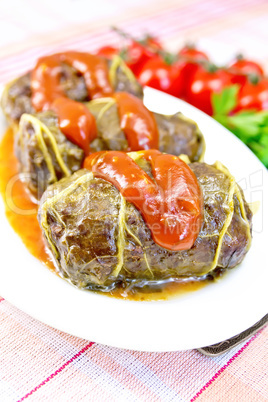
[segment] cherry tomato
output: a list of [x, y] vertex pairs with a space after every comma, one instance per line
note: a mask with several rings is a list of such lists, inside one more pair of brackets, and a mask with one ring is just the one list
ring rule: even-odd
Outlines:
[[200, 109], [211, 116], [213, 112], [212, 107], [212, 102], [211, 98], [213, 92], [220, 92], [227, 86], [232, 85], [231, 76], [226, 70], [222, 69], [211, 69], [209, 70], [204, 67], [200, 66], [195, 73], [191, 82], [186, 96], [186, 100], [194, 106]]
[[134, 40], [131, 40], [126, 50], [126, 54], [125, 59], [127, 65], [132, 71], [136, 75], [138, 75], [145, 64], [150, 59], [155, 56], [156, 52], [162, 49], [161, 45], [156, 39], [152, 38], [148, 38], [139, 42]]
[[199, 50], [194, 46], [186, 45], [179, 51], [178, 55], [185, 58], [189, 61], [193, 62], [208, 61], [209, 59], [206, 53], [203, 52]]
[[234, 62], [230, 65], [228, 69], [229, 71], [232, 75], [232, 81], [233, 83], [237, 83], [241, 85], [243, 85], [246, 83], [248, 74], [249, 75], [255, 75], [260, 77], [264, 77], [264, 72], [261, 66], [257, 63], [253, 61], [243, 58], [243, 56], [238, 56], [235, 62]]
[[182, 93], [184, 81], [184, 78], [182, 74], [183, 67], [185, 66], [184, 62], [179, 61], [172, 64], [168, 64], [159, 56], [155, 56], [146, 63], [142, 69], [138, 77], [139, 82], [144, 86], [146, 85], [151, 87], [162, 91], [175, 96], [180, 97]]
[[181, 94], [182, 97], [185, 97], [192, 80], [193, 77], [196, 71], [198, 70], [200, 63], [205, 62], [209, 60], [208, 56], [203, 52], [192, 46], [187, 45], [181, 49], [177, 55], [181, 58], [180, 59], [185, 61], [185, 65], [182, 73], [184, 77], [184, 87]]
[[248, 79], [241, 89], [238, 96], [238, 103], [237, 107], [235, 111], [246, 109], [254, 109], [259, 111], [262, 110], [268, 110], [268, 78], [263, 78], [259, 79], [255, 79], [255, 83]]
[[104, 57], [108, 59], [110, 59], [114, 56], [120, 53], [120, 49], [116, 47], [110, 46], [103, 46], [95, 53], [98, 55]]
[[238, 57], [237, 57], [236, 61], [232, 63], [229, 67], [229, 68], [233, 73], [238, 74], [246, 75], [253, 74], [260, 76], [264, 76], [264, 72], [261, 66], [257, 63], [253, 61], [244, 58], [240, 56]]
[[117, 47], [111, 46], [104, 46], [99, 49], [96, 54], [110, 59], [115, 55], [119, 55], [123, 58], [127, 65], [132, 71], [136, 75], [138, 75], [145, 63], [153, 57], [155, 56], [156, 52], [162, 49], [160, 42], [154, 38], [149, 37], [139, 41], [135, 41], [134, 39], [130, 39], [127, 46], [121, 49]]

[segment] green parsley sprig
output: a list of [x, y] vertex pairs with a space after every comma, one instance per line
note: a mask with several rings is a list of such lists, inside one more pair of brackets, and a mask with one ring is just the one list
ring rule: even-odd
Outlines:
[[213, 117], [220, 123], [230, 130], [250, 148], [262, 162], [268, 168], [268, 110], [262, 111], [250, 110], [240, 111], [236, 113], [232, 113], [238, 103], [237, 101], [239, 86], [237, 85], [234, 85], [227, 87], [220, 93], [215, 93], [212, 95]]

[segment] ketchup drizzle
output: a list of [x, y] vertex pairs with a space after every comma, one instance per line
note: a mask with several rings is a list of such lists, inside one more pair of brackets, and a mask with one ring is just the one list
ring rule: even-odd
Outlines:
[[97, 137], [97, 128], [95, 119], [88, 109], [84, 104], [77, 102], [67, 98], [59, 97], [52, 103], [51, 108], [54, 112], [55, 111], [58, 117], [59, 126], [62, 132], [69, 140], [77, 145], [84, 150], [85, 155], [88, 155], [90, 151], [90, 145], [91, 141]]
[[[90, 143], [97, 135], [97, 129], [95, 120], [85, 105], [67, 98], [61, 86], [62, 63], [66, 63], [70, 65], [83, 75], [89, 95], [91, 99], [107, 96], [111, 96], [113, 91], [109, 81], [109, 75], [107, 63], [103, 58], [87, 53], [70, 51], [63, 53], [59, 53], [43, 57], [39, 59], [32, 73], [32, 104], [37, 111], [44, 110], [53, 110], [58, 114], [60, 130], [65, 134], [68, 139], [82, 148], [87, 156], [90, 151]], [[120, 92], [113, 95], [117, 102], [121, 128], [124, 132], [129, 144], [128, 151], [133, 151], [146, 150], [159, 147], [159, 137], [157, 125], [153, 114], [144, 106], [142, 101], [129, 93]]]
[[102, 151], [88, 156], [84, 162], [84, 167], [93, 172], [95, 176], [106, 180], [115, 186], [128, 201], [135, 205], [142, 215], [151, 232], [153, 240], [160, 246], [172, 251], [186, 250], [192, 247], [200, 231], [202, 220], [202, 194], [197, 180], [191, 169], [181, 160], [175, 156], [162, 153], [156, 150], [140, 151], [140, 155], [151, 163], [154, 180], [140, 168], [136, 162], [127, 154], [116, 151]]
[[69, 52], [53, 54], [39, 59], [31, 75], [32, 99], [32, 104], [37, 111], [48, 110], [55, 99], [60, 96], [65, 97], [66, 96], [61, 86], [60, 80], [62, 71], [61, 63], [66, 63], [70, 65], [83, 75], [90, 98], [92, 99], [110, 95], [114, 92], [109, 81], [109, 75], [107, 63], [103, 58], [87, 53], [69, 51]]
[[82, 103], [71, 100], [67, 98], [61, 86], [60, 80], [62, 71], [61, 64], [64, 62], [70, 65], [83, 75], [90, 98], [95, 98], [112, 94], [112, 89], [109, 81], [107, 64], [104, 59], [87, 53], [77, 52], [67, 52], [65, 53], [59, 53], [43, 57], [39, 59], [32, 73], [31, 81], [32, 93], [32, 104], [37, 111], [50, 109], [55, 111], [59, 120], [59, 127], [68, 139], [82, 148], [87, 156], [90, 150], [90, 143], [97, 135], [97, 129], [95, 119], [88, 109]]
[[119, 92], [114, 94], [114, 96], [117, 102], [120, 120], [120, 125], [126, 136], [129, 146], [129, 150], [134, 151], [153, 149], [159, 149], [159, 137], [157, 125], [153, 113], [148, 110], [140, 99], [126, 92]]

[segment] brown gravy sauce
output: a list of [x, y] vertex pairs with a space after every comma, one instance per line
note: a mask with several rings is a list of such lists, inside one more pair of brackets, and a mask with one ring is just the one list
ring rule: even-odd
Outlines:
[[[44, 240], [42, 234], [37, 218], [37, 211], [38, 207], [37, 203], [33, 201], [25, 185], [19, 178], [19, 163], [14, 153], [14, 135], [11, 127], [6, 132], [0, 144], [0, 191], [4, 201], [5, 205], [7, 219], [14, 230], [20, 237], [26, 247], [32, 255], [38, 259], [52, 271], [57, 274], [55, 267]], [[186, 293], [195, 291], [207, 285], [210, 281], [208, 280], [203, 281], [177, 282], [168, 282], [154, 289], [147, 288], [140, 290], [136, 288], [132, 289], [126, 289], [120, 288], [104, 294], [109, 296], [126, 299], [140, 301], [147, 301], [166, 300]]]

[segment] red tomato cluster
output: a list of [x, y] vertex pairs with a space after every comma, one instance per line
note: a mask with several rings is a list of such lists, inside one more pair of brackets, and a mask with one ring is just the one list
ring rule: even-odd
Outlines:
[[138, 76], [138, 78], [142, 85], [146, 85], [160, 90], [178, 97], [185, 98], [188, 90], [188, 85], [198, 68], [200, 63], [208, 61], [208, 56], [204, 53], [194, 48], [195, 47], [186, 46], [174, 57], [172, 63], [168, 53], [166, 57], [161, 57], [161, 53], [155, 56], [144, 65]]
[[210, 115], [213, 115], [212, 100], [212, 94], [221, 92], [225, 88], [234, 84], [238, 84], [240, 88], [238, 95], [238, 103], [235, 112], [244, 109], [250, 109], [263, 110], [268, 109], [268, 79], [264, 77], [264, 72], [261, 66], [253, 61], [245, 59], [240, 56], [228, 66], [221, 69], [210, 63], [208, 55], [193, 46], [184, 46], [177, 54], [173, 55], [166, 52], [160, 42], [156, 39], [149, 37], [140, 41], [129, 39], [127, 47], [120, 49], [116, 47], [106, 46], [98, 50], [98, 54], [108, 58], [110, 58], [116, 54], [120, 54], [143, 86], [149, 86], [185, 100]]
[[132, 71], [136, 75], [138, 75], [146, 63], [146, 62], [150, 60], [156, 56], [157, 52], [162, 50], [162, 47], [160, 43], [156, 38], [148, 37], [140, 41], [130, 40], [128, 46], [125, 48], [121, 49], [117, 47], [109, 46], [105, 46], [100, 48], [97, 52], [98, 55], [105, 57], [109, 59], [117, 54], [121, 55], [128, 66]]

